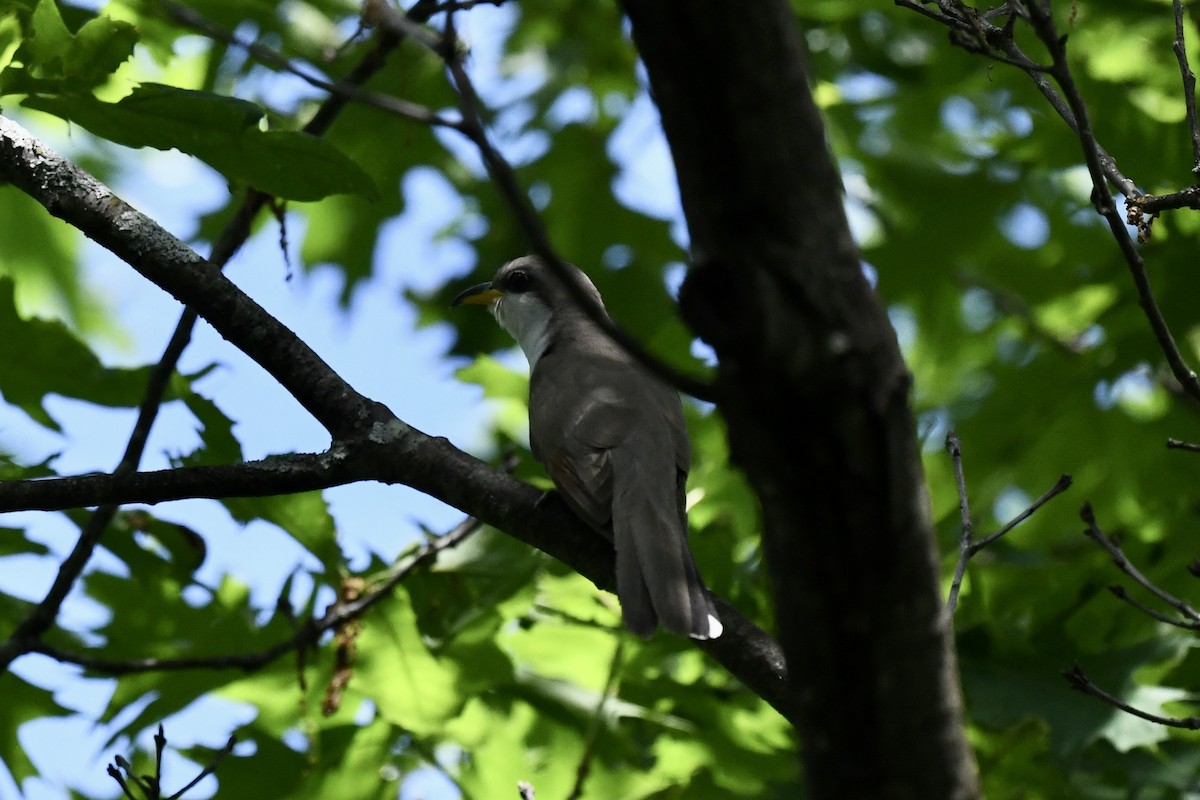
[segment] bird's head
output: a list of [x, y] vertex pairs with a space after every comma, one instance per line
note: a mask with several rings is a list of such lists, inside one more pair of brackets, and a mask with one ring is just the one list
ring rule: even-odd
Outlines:
[[[500, 325], [518, 340], [532, 368], [567, 320], [587, 319], [588, 315], [559, 276], [540, 258], [531, 255], [518, 258], [503, 265], [490, 281], [473, 286], [460, 293], [451, 304], [489, 305]], [[603, 311], [604, 306], [598, 291], [585, 274], [574, 266], [567, 264], [570, 279], [576, 282], [590, 302], [594, 302]]]

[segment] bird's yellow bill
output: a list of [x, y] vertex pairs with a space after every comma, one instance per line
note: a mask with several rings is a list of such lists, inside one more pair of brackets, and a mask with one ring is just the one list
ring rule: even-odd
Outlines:
[[464, 304], [479, 305], [489, 305], [495, 302], [501, 296], [501, 292], [493, 288], [491, 282], [487, 282], [470, 287], [454, 298], [451, 305], [456, 306]]

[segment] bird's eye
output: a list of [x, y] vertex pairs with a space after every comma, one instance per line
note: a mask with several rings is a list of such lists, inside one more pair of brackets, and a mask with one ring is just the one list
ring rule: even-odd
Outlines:
[[520, 293], [529, 289], [531, 281], [529, 273], [521, 269], [517, 269], [510, 273], [505, 282], [507, 290], [516, 293]]

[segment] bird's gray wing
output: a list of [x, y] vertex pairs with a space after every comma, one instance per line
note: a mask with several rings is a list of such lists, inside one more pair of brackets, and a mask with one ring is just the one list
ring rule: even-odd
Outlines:
[[538, 372], [548, 364], [539, 363], [531, 389], [531, 437], [535, 455], [542, 460], [560, 493], [576, 513], [615, 544], [617, 585], [626, 626], [637, 635], [650, 636], [659, 623], [676, 634], [704, 638], [720, 634], [712, 607], [688, 547], [683, 488], [689, 459], [688, 442], [679, 399], [675, 392], [629, 364], [619, 364], [610, 372], [604, 363], [578, 361], [556, 368], [554, 382], [539, 381]]
[[611, 540], [612, 488], [612, 469], [610, 451], [628, 436], [637, 419], [637, 410], [627, 399], [602, 386], [571, 383], [568, 391], [546, 393], [531, 400], [531, 436], [535, 454], [544, 463], [551, 478], [572, 509], [592, 527]]

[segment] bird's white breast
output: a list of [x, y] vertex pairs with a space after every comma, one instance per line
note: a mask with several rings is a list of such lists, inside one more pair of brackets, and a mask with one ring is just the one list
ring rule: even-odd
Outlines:
[[532, 370], [549, 345], [550, 335], [551, 310], [541, 299], [531, 293], [503, 295], [493, 306], [492, 310], [499, 324], [515, 338], [522, 349]]

